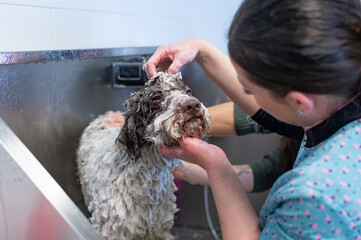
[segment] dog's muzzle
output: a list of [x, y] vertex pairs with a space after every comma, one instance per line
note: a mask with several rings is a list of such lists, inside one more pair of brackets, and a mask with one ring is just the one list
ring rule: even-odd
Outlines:
[[166, 111], [161, 114], [155, 119], [151, 134], [153, 141], [158, 144], [169, 145], [174, 145], [178, 144], [177, 139], [188, 136], [202, 138], [209, 129], [210, 119], [207, 108], [194, 97], [176, 91], [167, 97], [165, 104]]
[[197, 99], [193, 98], [187, 100], [182, 103], [181, 104], [181, 108], [183, 113], [185, 117], [189, 118], [189, 120], [196, 118], [201, 118], [203, 114], [202, 113], [202, 108], [201, 104]]
[[180, 106], [183, 115], [182, 117], [182, 121], [179, 122], [180, 127], [182, 128], [185, 133], [190, 132], [194, 135], [194, 129], [202, 130], [202, 124], [205, 120], [204, 112], [201, 104], [198, 100], [194, 98], [190, 98], [181, 103]]

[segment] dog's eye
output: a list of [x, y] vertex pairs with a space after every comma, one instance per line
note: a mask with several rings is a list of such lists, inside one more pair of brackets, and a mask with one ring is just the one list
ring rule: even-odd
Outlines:
[[186, 94], [190, 96], [193, 96], [193, 93], [191, 89], [186, 89]]
[[161, 101], [162, 100], [162, 96], [160, 95], [156, 95], [152, 97], [151, 100], [151, 101], [158, 102], [156, 101]]

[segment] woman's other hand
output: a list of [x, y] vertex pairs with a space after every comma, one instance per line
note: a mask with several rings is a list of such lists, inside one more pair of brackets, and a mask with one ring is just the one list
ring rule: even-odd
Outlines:
[[116, 112], [109, 114], [104, 117], [111, 119], [111, 122], [107, 123], [106, 124], [107, 127], [118, 127], [122, 128], [124, 124], [124, 117], [122, 112]]
[[175, 43], [159, 47], [150, 59], [144, 64], [143, 69], [146, 73], [149, 80], [153, 75], [157, 73], [158, 68], [163, 71], [167, 71], [172, 74], [176, 74], [180, 68], [193, 62], [196, 58], [199, 52], [200, 47], [202, 44], [203, 40], [197, 39], [192, 39], [188, 40], [185, 40]]
[[[196, 164], [191, 163], [181, 160], [184, 166], [183, 170], [179, 169], [175, 169], [172, 173], [175, 178], [185, 181], [191, 184], [197, 184], [205, 186], [209, 186], [210, 185], [207, 172], [203, 168]], [[234, 165], [233, 168], [237, 174], [238, 177], [246, 192], [252, 192], [254, 185], [254, 178], [252, 168], [248, 165]]]
[[183, 170], [179, 169], [175, 169], [172, 173], [175, 178], [185, 181], [191, 184], [209, 185], [207, 173], [204, 169], [197, 165], [192, 163], [187, 162], [182, 160], [182, 161], [184, 168]]

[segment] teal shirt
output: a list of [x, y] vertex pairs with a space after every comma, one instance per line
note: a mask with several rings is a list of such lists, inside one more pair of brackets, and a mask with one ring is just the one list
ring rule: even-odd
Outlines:
[[260, 239], [361, 239], [361, 118], [342, 127], [331, 136], [322, 142], [311, 148], [301, 147], [293, 169], [282, 175], [273, 185], [260, 214], [260, 225], [263, 230], [259, 238]]

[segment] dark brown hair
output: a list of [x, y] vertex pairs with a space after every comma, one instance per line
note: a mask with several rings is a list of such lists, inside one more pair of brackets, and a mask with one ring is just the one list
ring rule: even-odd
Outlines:
[[293, 90], [317, 94], [333, 94], [341, 96], [349, 96], [361, 91], [361, 7], [360, 0], [244, 0], [236, 14], [229, 30], [228, 50], [232, 59], [247, 72], [251, 81], [276, 93], [281, 96], [285, 96], [289, 91]]
[[295, 161], [297, 157], [298, 153], [302, 140], [283, 137], [281, 137], [280, 141], [280, 145], [281, 159], [280, 168], [282, 173], [292, 169]]

